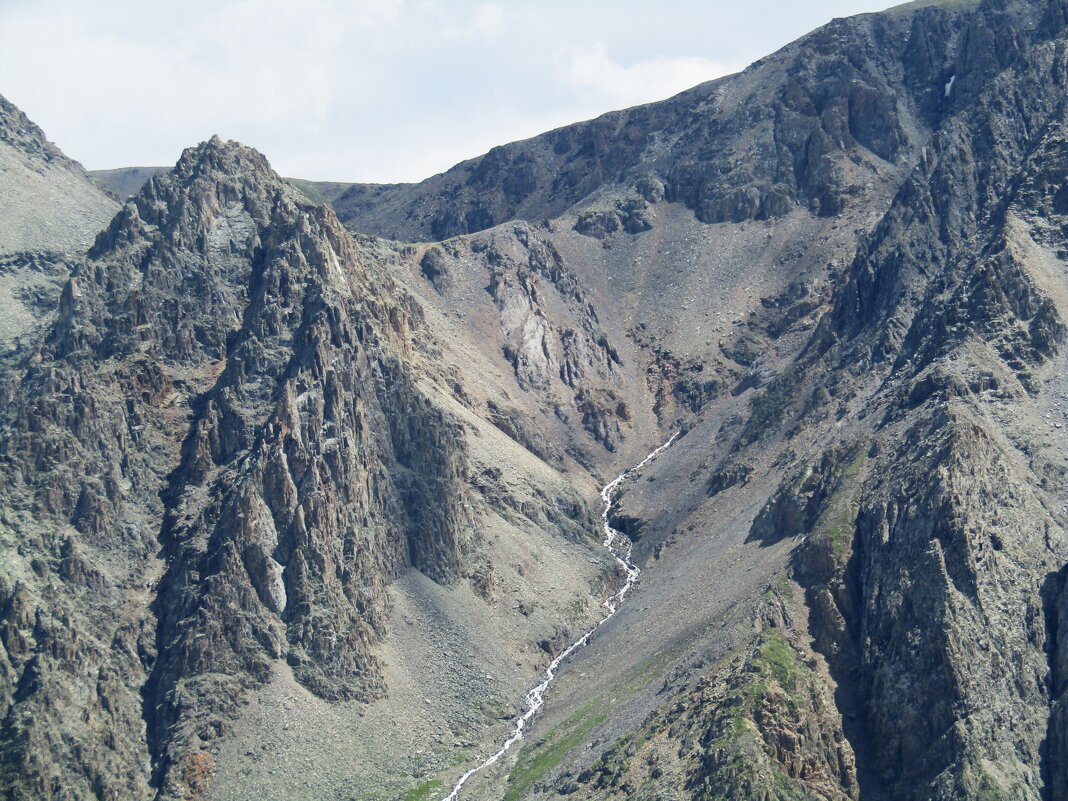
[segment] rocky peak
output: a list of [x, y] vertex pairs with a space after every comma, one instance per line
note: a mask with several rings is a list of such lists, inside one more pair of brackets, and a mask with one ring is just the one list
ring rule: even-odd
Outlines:
[[[486, 603], [512, 618], [522, 646], [536, 609], [497, 601], [531, 586], [537, 561], [554, 575], [539, 604], [549, 609], [565, 577], [539, 540], [511, 535], [510, 515], [548, 529], [553, 505], [578, 533], [582, 512], [558, 499], [665, 426], [684, 430], [638, 481], [627, 481], [617, 522], [643, 566], [641, 598], [573, 659], [602, 659], [589, 671], [572, 664], [512, 766], [519, 778], [550, 748], [559, 766], [487, 797], [564, 794], [600, 799], [642, 796], [874, 799], [1058, 799], [1068, 794], [1068, 626], [1063, 429], [1068, 308], [1068, 118], [1060, 89], [1068, 82], [1067, 2], [923, 3], [832, 23], [740, 73], [657, 104], [614, 113], [498, 149], [417, 186], [352, 188], [336, 206], [352, 226], [415, 239], [494, 229], [417, 247], [349, 237], [336, 216], [287, 186], [258, 152], [216, 137], [190, 150], [125, 204], [65, 286], [54, 323], [0, 367], [0, 541], [16, 543], [0, 574], [0, 769], [15, 797], [202, 798], [246, 699], [281, 673], [321, 700], [376, 702], [388, 688], [377, 648], [389, 627], [390, 582], [412, 568], [421, 601], [466, 576]], [[450, 627], [468, 600], [457, 587], [446, 615], [425, 615], [442, 642], [469, 644]], [[399, 798], [418, 771], [379, 757]], [[446, 666], [449, 692], [419, 694], [415, 706], [429, 717], [459, 683]], [[449, 761], [418, 793], [460, 771], [446, 743], [422, 743]], [[554, 477], [546, 492], [519, 498], [533, 473]], [[592, 451], [576, 440], [583, 428], [603, 446]]]
[[[274, 172], [263, 155], [234, 141], [224, 141], [215, 136], [195, 147], [187, 148], [172, 170], [153, 177], [125, 205], [123, 211], [97, 240], [91, 255], [99, 257], [119, 247], [121, 235], [129, 242], [149, 233], [149, 226], [164, 230], [175, 244], [208, 247], [203, 235], [222, 214], [233, 213], [236, 205], [259, 225], [266, 224], [275, 201], [287, 193], [287, 187]], [[298, 197], [288, 190], [290, 198], [295, 202]]]
[[[121, 210], [90, 251], [91, 260], [76, 273], [62, 303], [54, 341], [61, 354], [87, 348], [102, 356], [148, 349], [161, 359], [187, 363], [222, 359], [251, 304], [257, 302], [277, 314], [281, 308], [274, 294], [296, 290], [312, 277], [321, 287], [348, 293], [363, 282], [363, 271], [351, 244], [332, 212], [313, 205], [276, 175], [262, 155], [249, 147], [215, 138], [186, 150], [172, 171], [152, 178]], [[261, 284], [269, 261], [286, 258], [293, 270], [282, 285], [270, 288]]]

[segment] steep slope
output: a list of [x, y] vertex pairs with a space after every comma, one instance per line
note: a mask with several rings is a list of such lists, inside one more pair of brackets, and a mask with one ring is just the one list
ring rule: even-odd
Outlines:
[[44, 314], [53, 309], [69, 267], [68, 258], [88, 248], [97, 232], [113, 217], [118, 204], [92, 184], [82, 166], [68, 158], [46, 139], [44, 133], [4, 97], [0, 95], [0, 347], [6, 346], [11, 339], [26, 331]]
[[7, 99], [0, 96], [0, 173], [3, 177], [0, 195], [0, 255], [30, 250], [77, 251], [91, 244], [95, 235], [116, 211], [116, 203], [94, 186], [82, 166], [67, 157], [45, 138], [44, 133]]
[[674, 447], [621, 487], [614, 524], [633, 538], [643, 576], [625, 606], [562, 670], [526, 740], [464, 787], [463, 798], [882, 799], [1058, 799], [1068, 794], [1068, 496], [1065, 492], [1068, 134], [1068, 6], [1062, 0], [913, 5], [833, 23], [741, 73], [674, 98], [506, 146], [417, 186], [323, 190], [351, 229], [437, 243], [408, 244], [355, 235], [272, 173], [258, 153], [216, 140], [186, 153], [174, 171], [154, 177], [114, 220], [66, 286], [54, 326], [4, 358], [3, 468], [2, 785], [11, 797], [422, 798], [442, 795], [508, 733], [530, 678], [591, 618], [613, 571], [590, 541], [596, 487], [677, 430]]
[[[840, 602], [817, 620], [817, 626], [845, 627], [838, 639], [839, 671], [856, 670], [864, 734], [873, 743], [873, 777], [895, 798], [1061, 797], [1067, 789], [1050, 768], [1064, 761], [1063, 745], [1048, 736], [1058, 686], [1051, 658], [1059, 646], [1049, 633], [1063, 612], [1049, 602], [1068, 547], [1063, 509], [1063, 440], [1044, 417], [1064, 403], [1063, 354], [1068, 309], [1056, 197], [1063, 182], [1064, 105], [1045, 88], [1068, 79], [1063, 54], [1065, 8], [1052, 4], [1028, 11], [988, 7], [967, 29], [960, 67], [989, 84], [935, 136], [926, 157], [855, 267], [823, 334], [812, 343], [837, 366], [866, 364], [887, 379], [867, 405], [870, 412], [884, 406], [877, 434], [878, 457], [860, 495], [847, 561], [830, 582], [843, 588]], [[1015, 48], [977, 47], [984, 41], [1016, 42]]]
[[[1060, 3], [924, 4], [834, 23], [737, 76], [693, 91], [743, 98], [747, 119], [775, 121], [740, 134], [725, 102], [702, 118], [705, 133], [735, 124], [734, 133], [681, 171], [684, 152], [601, 170], [625, 142], [650, 140], [677, 99], [563, 130], [574, 136], [603, 127], [613, 132], [577, 167], [574, 193], [541, 189], [570, 168], [547, 144], [564, 131], [507, 147], [420, 185], [379, 189], [348, 214], [348, 225], [407, 238], [430, 238], [519, 216], [539, 223], [510, 223], [446, 241], [430, 261], [418, 247], [403, 279], [469, 314], [490, 304], [493, 294], [456, 288], [493, 275], [493, 259], [479, 255], [516, 230], [531, 231], [574, 276], [620, 361], [619, 393], [628, 396], [628, 420], [618, 419], [617, 452], [638, 453], [654, 427], [682, 424], [688, 432], [646, 478], [627, 489], [619, 524], [635, 536], [645, 570], [634, 600], [560, 678], [531, 737], [517, 755], [464, 789], [472, 798], [577, 797], [810, 798], [1059, 798], [1064, 790], [1063, 653], [1065, 542], [1063, 479], [1065, 286], [1061, 224], [1063, 109], [1065, 11]], [[515, 330], [502, 317], [499, 329], [479, 323], [474, 331], [520, 373], [538, 359], [516, 359]], [[801, 181], [803, 157], [834, 131], [847, 131], [823, 156], [828, 183]], [[707, 203], [672, 184], [682, 173], [709, 176]], [[742, 183], [716, 165], [745, 144]], [[841, 116], [861, 93], [878, 115]], [[557, 339], [530, 338], [551, 366]], [[538, 331], [552, 331], [558, 314], [545, 307]], [[579, 404], [554, 383], [564, 415]], [[842, 74], [872, 89], [843, 91]], [[507, 196], [531, 174], [529, 195]], [[761, 207], [782, 188], [786, 203]]]

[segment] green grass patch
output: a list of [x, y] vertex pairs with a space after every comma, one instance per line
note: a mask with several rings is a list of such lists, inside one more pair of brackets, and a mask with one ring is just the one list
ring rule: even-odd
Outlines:
[[776, 683], [788, 693], [796, 690], [802, 677], [804, 669], [798, 660], [797, 653], [785, 638], [776, 632], [772, 632], [765, 639], [759, 650], [758, 657], [758, 663], [763, 665]]
[[751, 727], [746, 718], [739, 716], [733, 716], [731, 723], [731, 727], [728, 736], [731, 741], [738, 741], [743, 737], [751, 733]]
[[741, 703], [745, 711], [750, 714], [754, 713], [768, 693], [767, 683], [762, 680], [755, 680], [744, 687], [741, 692]]
[[535, 782], [555, 767], [597, 727], [607, 718], [609, 706], [632, 697], [666, 672], [676, 658], [685, 650], [682, 645], [659, 652], [627, 673], [606, 694], [590, 700], [564, 721], [548, 732], [544, 739], [524, 749], [515, 768], [509, 778], [509, 789], [503, 801], [516, 801]]
[[735, 739], [744, 732], [746, 716], [752, 716], [770, 693], [770, 684], [778, 685], [790, 703], [796, 705], [802, 703], [809, 668], [801, 662], [797, 653], [787, 639], [777, 632], [771, 631], [762, 635], [749, 662], [749, 681], [731, 692], [727, 699], [728, 704], [739, 710], [730, 736]]
[[839, 489], [828, 503], [828, 510], [824, 515], [821, 536], [825, 537], [834, 556], [840, 560], [848, 555], [852, 547], [859, 507], [861, 490], [857, 485], [859, 477], [868, 461], [867, 450], [860, 449], [843, 471]]
[[768, 586], [764, 591], [763, 596], [768, 599], [778, 596], [785, 602], [792, 598], [793, 594], [793, 590], [789, 573], [784, 569]]
[[532, 747], [530, 755], [524, 752], [509, 779], [509, 789], [503, 801], [517, 801], [530, 786], [553, 768], [597, 726], [601, 724], [607, 716], [604, 699], [598, 698], [586, 703], [567, 719], [549, 732], [544, 740]]
[[673, 659], [682, 648], [660, 651], [644, 663], [626, 674], [620, 682], [612, 688], [612, 694], [614, 698], [628, 698], [643, 689], [652, 681], [662, 676], [670, 666]]
[[826, 533], [834, 555], [840, 557], [845, 556], [851, 547], [855, 530], [857, 515], [859, 510], [855, 504], [849, 503], [837, 512], [828, 523], [826, 529]]
[[857, 453], [846, 468], [843, 474], [844, 481], [848, 484], [852, 484], [866, 465], [868, 460], [868, 454], [866, 450], [858, 449]]
[[442, 791], [443, 787], [441, 780], [430, 780], [418, 786], [407, 791], [404, 796], [404, 801], [430, 801]]

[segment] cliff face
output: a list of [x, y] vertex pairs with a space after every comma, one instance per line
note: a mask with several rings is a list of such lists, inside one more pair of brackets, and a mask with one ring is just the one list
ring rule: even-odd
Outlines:
[[1043, 88], [1067, 79], [1062, 54], [1063, 16], [1053, 7], [1034, 20], [989, 8], [965, 28], [963, 42], [974, 43], [986, 36], [1017, 43], [1015, 50], [994, 50], [1001, 63], [981, 59], [967, 43], [962, 56], [973, 70], [997, 75], [935, 136], [922, 162], [853, 268], [849, 281], [813, 347], [837, 338], [826, 354], [832, 364], [866, 365], [885, 381], [864, 404], [876, 420], [871, 431], [873, 466], [852, 510], [830, 583], [812, 586], [830, 649], [854, 681], [862, 714], [857, 736], [872, 742], [871, 782], [896, 798], [1059, 797], [1050, 768], [1064, 759], [1049, 743], [1050, 707], [1056, 698], [1049, 602], [1051, 579], [1062, 567], [1067, 540], [1062, 514], [1063, 441], [1046, 417], [1063, 402], [1064, 274], [1055, 254], [1061, 249], [1053, 203], [1064, 177], [1057, 154], [1064, 136], [1063, 107]]

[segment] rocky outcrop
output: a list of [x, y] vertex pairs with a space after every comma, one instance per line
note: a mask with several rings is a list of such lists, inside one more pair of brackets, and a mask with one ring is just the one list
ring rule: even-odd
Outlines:
[[[1047, 732], [1057, 726], [1049, 655], [1055, 639], [1042, 611], [1052, 576], [1062, 569], [1068, 536], [1041, 474], [1048, 467], [1034, 446], [1035, 398], [1061, 390], [1042, 378], [1060, 358], [1064, 335], [1063, 276], [1050, 271], [1049, 220], [1057, 185], [1045, 178], [1057, 160], [1063, 125], [1058, 104], [1048, 104], [1040, 87], [1050, 70], [1064, 80], [1060, 48], [1045, 37], [1062, 35], [1040, 19], [1026, 47], [1021, 41], [1028, 17], [985, 8], [966, 31], [961, 58], [989, 74], [1004, 66], [992, 51], [972, 51], [977, 36], [1012, 39], [1011, 72], [1002, 73], [944, 128], [853, 267], [851, 278], [813, 340], [835, 367], [856, 377], [838, 379], [839, 398], [867, 392], [855, 402], [876, 418], [872, 464], [834, 510], [792, 499], [825, 496], [822, 483], [799, 477], [781, 491], [756, 529], [813, 533], [801, 561], [815, 615], [817, 640], [862, 713], [848, 734], [865, 757], [860, 766], [864, 793], [901, 798], [1056, 798], [1050, 766], [1062, 760]], [[858, 360], [885, 380], [865, 384]], [[831, 447], [818, 464], [843, 463]], [[1017, 105], [1002, 102], [1015, 93]], [[803, 475], [824, 474], [818, 466]]]
[[1046, 622], [1050, 640], [1050, 691], [1051, 701], [1047, 748], [1044, 758], [1048, 769], [1047, 776], [1051, 798], [1068, 793], [1068, 767], [1058, 756], [1065, 753], [1068, 748], [1068, 569], [1062, 569], [1059, 573], [1049, 578], [1045, 587]]
[[650, 230], [653, 226], [649, 218], [649, 203], [640, 198], [629, 198], [617, 202], [612, 210], [592, 210], [580, 212], [573, 228], [581, 234], [600, 239], [621, 231], [631, 235]]
[[[859, 251], [813, 334], [797, 356], [775, 367], [757, 342], [752, 349], [766, 375], [737, 383], [747, 411], [720, 424], [722, 456], [706, 465], [709, 490], [738, 492], [740, 465], [763, 464], [778, 484], [754, 518], [749, 539], [766, 547], [794, 546], [793, 569], [805, 589], [813, 646], [827, 661], [841, 722], [836, 742], [848, 748], [854, 769], [836, 771], [831, 791], [848, 797], [918, 801], [925, 799], [1056, 798], [1064, 792], [1063, 575], [1068, 536], [1064, 520], [1062, 405], [1068, 292], [1064, 270], [1064, 227], [1059, 207], [1064, 179], [1064, 105], [1047, 90], [1068, 80], [1064, 58], [1065, 18], [1060, 4], [981, 4], [961, 14], [931, 8], [911, 14], [904, 85], [919, 80], [920, 64], [945, 70], [947, 87], [932, 96], [912, 95], [916, 119], [935, 128], [907, 179]], [[752, 767], [755, 750], [739, 761], [721, 721], [706, 766], [707, 782], [674, 791], [682, 797], [812, 798]], [[620, 742], [610, 780], [594, 772], [578, 784], [593, 797], [630, 792], [675, 787], [676, 765], [653, 781], [649, 750]], [[709, 218], [773, 216], [774, 194], [732, 194], [719, 187]], [[887, 161], [906, 144], [890, 124], [881, 133], [854, 131], [855, 140]], [[750, 325], [750, 333], [775, 339], [774, 319], [808, 296], [805, 291], [764, 303], [768, 320]], [[765, 744], [776, 742], [790, 717], [781, 710], [749, 719]], [[862, 92], [834, 100], [824, 123], [846, 128], [851, 103], [867, 103]], [[675, 729], [657, 754], [691, 748], [686, 731]], [[721, 348], [741, 368], [752, 358], [736, 339]], [[730, 703], [724, 690], [704, 717], [718, 722]], [[758, 649], [739, 661], [755, 671], [763, 659]], [[826, 29], [843, 38], [851, 29], [843, 24]]]
[[[817, 525], [840, 501], [842, 494], [854, 489], [858, 474], [862, 469], [867, 457], [862, 444], [855, 444], [850, 447], [844, 445], [831, 448], [824, 452], [817, 463], [801, 469], [784, 482], [755, 517], [749, 537], [768, 544], [787, 537], [803, 537], [817, 529]], [[842, 533], [834, 531], [833, 536], [839, 537]], [[733, 471], [727, 470], [728, 477]]]
[[650, 718], [612, 747], [593, 766], [562, 786], [580, 798], [603, 799], [665, 795], [713, 801], [724, 799], [751, 799], [755, 801], [841, 801], [860, 798], [854, 754], [842, 731], [842, 720], [833, 700], [833, 688], [820, 661], [809, 650], [794, 627], [789, 604], [775, 597], [762, 612], [767, 624], [737, 657], [720, 665], [692, 685], [677, 689]]
[[[428, 249], [419, 260], [419, 273], [445, 301], [471, 302], [456, 277], [475, 268], [485, 271], [485, 283], [480, 286], [493, 302], [499, 334], [500, 352], [511, 371], [518, 390], [534, 399], [558, 421], [563, 421], [586, 433], [596, 445], [613, 453], [626, 437], [631, 421], [630, 410], [620, 391], [628, 376], [619, 349], [601, 325], [591, 298], [547, 232], [521, 222], [468, 238], [458, 238]], [[493, 423], [543, 459], [554, 450], [540, 441], [546, 436], [532, 423], [505, 419], [498, 404], [491, 410]]]
[[440, 294], [444, 294], [450, 285], [451, 281], [446, 261], [440, 248], [432, 247], [426, 251], [420, 261], [420, 268], [423, 275], [435, 288]]
[[[48, 280], [16, 288], [26, 309], [40, 310], [45, 328], [3, 356], [0, 386], [0, 639], [0, 782], [9, 797], [196, 798], [209, 791], [219, 752], [246, 697], [284, 663], [305, 689], [328, 701], [375, 700], [387, 689], [375, 647], [386, 629], [389, 582], [411, 567], [443, 585], [465, 578], [488, 605], [531, 587], [532, 560], [501, 527], [517, 517], [580, 543], [591, 527], [590, 508], [556, 468], [574, 472], [577, 488], [661, 428], [686, 430], [613, 520], [656, 565], [618, 622], [639, 626], [633, 662], [572, 674], [574, 687], [595, 686], [605, 708], [544, 740], [538, 773], [513, 791], [586, 797], [1043, 801], [1068, 794], [1068, 605], [1064, 478], [1068, 121], [1059, 89], [1068, 84], [1068, 5], [1058, 2], [921, 4], [830, 24], [744, 72], [653, 105], [620, 112], [498, 149], [417, 186], [335, 188], [330, 197], [350, 227], [438, 244], [356, 243], [335, 218], [276, 177], [258, 153], [216, 139], [186, 153], [174, 171], [157, 175], [115, 216], [85, 259], [56, 249], [4, 258], [3, 276], [32, 270]], [[576, 612], [528, 641], [534, 661], [550, 656], [579, 624]], [[782, 578], [759, 600], [755, 574], [789, 563], [800, 595]], [[477, 564], [478, 531], [499, 539], [508, 558]], [[706, 615], [699, 602], [719, 600], [709, 575], [731, 583], [729, 608]], [[551, 493], [524, 483], [523, 470], [560, 479]], [[526, 622], [542, 608], [525, 595], [513, 609]], [[427, 342], [431, 325], [463, 342]], [[67, 170], [42, 144], [34, 159]], [[826, 247], [802, 259], [806, 234]], [[480, 501], [496, 515], [481, 527]]]
[[[605, 378], [620, 360], [597, 325], [597, 318], [573, 275], [566, 267], [558, 251], [525, 226], [514, 226], [511, 235], [472, 240], [471, 248], [486, 264], [490, 274], [487, 290], [499, 310], [504, 356], [512, 365], [519, 388], [526, 390], [549, 390], [558, 381], [572, 387], [582, 380], [587, 370]], [[545, 296], [540, 282], [546, 282], [563, 303], [576, 308], [584, 330], [580, 332], [570, 329], [558, 330], [546, 306], [549, 301]]]

